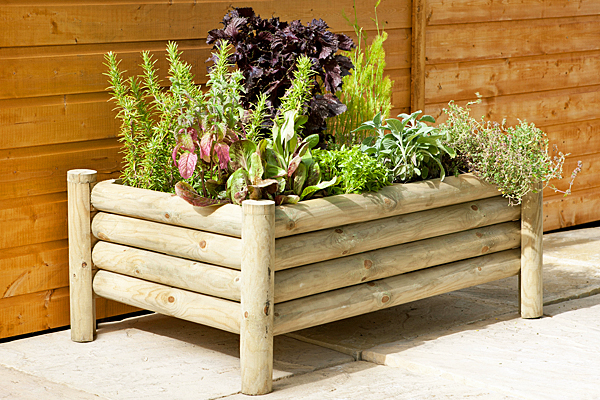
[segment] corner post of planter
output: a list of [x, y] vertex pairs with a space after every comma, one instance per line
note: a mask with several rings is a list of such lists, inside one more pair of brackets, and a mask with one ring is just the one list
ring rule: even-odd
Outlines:
[[542, 277], [543, 257], [543, 206], [542, 185], [538, 184], [536, 188], [536, 193], [531, 192], [523, 197], [521, 208], [521, 260], [520, 283], [520, 310], [522, 318], [540, 318], [543, 314], [543, 281]]
[[243, 214], [242, 227], [241, 293], [240, 357], [241, 361], [242, 393], [249, 395], [257, 395], [266, 394], [272, 391], [273, 351], [274, 280], [275, 238], [275, 206], [273, 201], [267, 200], [247, 200], [242, 203]]
[[95, 304], [92, 286], [93, 272], [91, 254], [92, 241], [91, 224], [91, 202], [90, 197], [92, 185], [96, 182], [97, 172], [93, 170], [81, 169], [67, 171], [68, 209], [69, 272], [70, 294], [70, 311], [71, 339], [76, 342], [86, 342], [93, 341], [96, 330], [95, 311]]

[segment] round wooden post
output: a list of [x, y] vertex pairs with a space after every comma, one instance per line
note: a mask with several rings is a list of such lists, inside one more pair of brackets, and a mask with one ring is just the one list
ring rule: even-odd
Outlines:
[[76, 342], [88, 342], [94, 340], [95, 330], [95, 302], [93, 297], [92, 282], [93, 274], [91, 252], [91, 223], [90, 219], [91, 205], [90, 200], [91, 184], [96, 182], [97, 174], [94, 170], [79, 169], [67, 171], [68, 190], [68, 219], [69, 253], [70, 301], [71, 339]]
[[265, 200], [256, 201], [252, 200], [247, 200], [242, 203], [243, 214], [242, 227], [241, 295], [241, 305], [242, 315], [240, 329], [240, 355], [241, 363], [242, 393], [249, 395], [257, 395], [266, 394], [272, 391], [273, 351], [274, 271], [275, 245], [275, 207], [273, 201]]
[[532, 192], [523, 197], [521, 208], [521, 260], [520, 283], [520, 306], [522, 318], [540, 318], [543, 314], [543, 281], [542, 277], [543, 255], [543, 246], [542, 242], [543, 234], [543, 205], [542, 186], [538, 185], [536, 194]]

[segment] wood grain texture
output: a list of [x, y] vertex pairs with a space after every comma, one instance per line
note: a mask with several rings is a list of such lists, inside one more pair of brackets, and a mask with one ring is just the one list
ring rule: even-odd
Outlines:
[[235, 270], [187, 260], [158, 253], [107, 242], [100, 241], [93, 247], [92, 258], [95, 267], [117, 273], [134, 277], [152, 282], [236, 301], [240, 301], [240, 272]]
[[275, 302], [279, 303], [328, 291], [418, 270], [477, 256], [520, 247], [520, 222], [509, 222], [502, 224], [490, 226], [380, 249], [355, 255], [276, 272], [275, 277]]
[[565, 228], [600, 220], [600, 189], [596, 187], [591, 189], [586, 189], [578, 191], [566, 197], [559, 195], [550, 196], [544, 199], [544, 217], [543, 226], [545, 231], [549, 231], [558, 229]]
[[520, 268], [520, 249], [501, 252], [396, 276], [282, 303], [275, 305], [275, 335], [282, 334], [378, 310], [483, 283], [516, 275]]
[[585, 17], [554, 18], [531, 20], [431, 26], [427, 30], [426, 40], [427, 56], [427, 63], [431, 64], [478, 60], [501, 59], [538, 55], [600, 50], [600, 43], [596, 40], [600, 33], [600, 26], [597, 15]]
[[520, 215], [520, 208], [509, 206], [507, 200], [501, 197], [481, 200], [397, 216], [327, 229], [286, 238], [277, 239], [276, 244], [275, 269], [277, 271], [368, 251], [457, 232], [519, 219]]
[[411, 112], [423, 111], [425, 106], [426, 86], [425, 64], [426, 60], [426, 0], [413, 0], [412, 5], [412, 41], [411, 76], [411, 89], [410, 93], [411, 99]]
[[194, 207], [179, 197], [169, 193], [163, 193], [116, 184], [112, 181], [103, 181], [94, 187], [91, 197], [93, 206], [98, 210], [181, 226], [237, 237], [241, 237], [241, 224], [242, 218], [241, 207], [231, 204], [218, 207]]
[[275, 222], [275, 202], [270, 200], [247, 200], [242, 203], [243, 218], [242, 231], [242, 265], [241, 276], [242, 280], [241, 293], [240, 353], [242, 388], [242, 393], [248, 395], [263, 395], [272, 391], [273, 371], [273, 318], [274, 296]]
[[93, 288], [95, 293], [102, 297], [148, 310], [194, 322], [235, 333], [239, 333], [240, 317], [240, 303], [233, 302], [141, 280], [140, 279], [101, 270], [94, 276]]
[[593, 0], [582, 0], [578, 1], [566, 0], [540, 1], [536, 0], [427, 0], [428, 25], [449, 24], [461, 24], [479, 22], [490, 22], [510, 20], [524, 20], [597, 15], [600, 11], [600, 4]]
[[71, 339], [76, 342], [92, 342], [96, 333], [96, 317], [95, 302], [93, 298], [92, 283], [94, 272], [91, 254], [92, 239], [91, 228], [91, 206], [90, 199], [91, 185], [97, 181], [97, 174], [95, 170], [78, 169], [67, 172], [68, 195], [69, 271], [70, 311]]
[[557, 145], [559, 149], [565, 153], [571, 153], [572, 157], [594, 154], [600, 152], [600, 119], [594, 119], [548, 126], [543, 129], [547, 134], [552, 143]]
[[520, 311], [522, 318], [540, 318], [543, 314], [543, 280], [542, 276], [543, 262], [543, 197], [540, 184], [537, 188], [539, 193], [531, 192], [525, 195], [521, 207], [521, 268], [519, 277], [520, 287]]
[[145, 249], [197, 261], [224, 266], [237, 269], [241, 268], [241, 239], [184, 228], [102, 212], [96, 215], [92, 222], [92, 232], [98, 239]]
[[479, 180], [470, 174], [464, 174], [457, 177], [451, 176], [446, 177], [444, 181], [437, 179], [403, 185], [399, 184], [382, 188], [379, 192], [375, 193], [341, 195], [327, 198], [308, 200], [296, 205], [280, 206], [276, 208], [276, 238], [323, 229], [398, 215], [449, 205], [497, 196], [497, 189], [493, 186]]

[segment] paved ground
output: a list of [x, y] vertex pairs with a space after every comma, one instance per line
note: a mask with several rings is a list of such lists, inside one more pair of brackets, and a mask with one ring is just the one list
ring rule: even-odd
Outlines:
[[[517, 316], [517, 280], [512, 278], [297, 332], [275, 339], [275, 391], [263, 399], [546, 399], [575, 400], [600, 399], [600, 227], [545, 235], [544, 242], [545, 318], [524, 321]], [[101, 324], [96, 342], [84, 344], [70, 342], [68, 330], [0, 344], [0, 399], [37, 400], [72, 399], [217, 399], [236, 400], [250, 398], [240, 394], [238, 336], [202, 326], [158, 315], [149, 315], [115, 323]]]

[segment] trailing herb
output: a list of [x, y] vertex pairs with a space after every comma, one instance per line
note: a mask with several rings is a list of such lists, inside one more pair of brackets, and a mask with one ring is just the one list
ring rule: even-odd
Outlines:
[[321, 150], [317, 149], [313, 151], [313, 156], [319, 165], [323, 180], [330, 180], [337, 177], [337, 183], [326, 190], [326, 195], [332, 195], [354, 193], [375, 192], [386, 186], [391, 185], [388, 169], [382, 164], [375, 159], [361, 151], [360, 146], [356, 145], [349, 149], [343, 147], [339, 150]]
[[[523, 196], [532, 191], [536, 192], [538, 183], [543, 183], [543, 187], [549, 186], [555, 190], [560, 191], [549, 184], [551, 179], [561, 179], [562, 169], [566, 155], [560, 152], [553, 156], [548, 153], [549, 141], [545, 133], [533, 125], [522, 121], [516, 126], [511, 127], [491, 121], [477, 120], [470, 115], [469, 103], [463, 108], [450, 101], [449, 108], [444, 110], [448, 117], [447, 121], [440, 125], [440, 129], [448, 138], [448, 143], [456, 149], [460, 157], [464, 158], [469, 170], [485, 181], [495, 184], [511, 204], [520, 204]], [[581, 160], [572, 174], [569, 189], [562, 193], [569, 194], [575, 178], [582, 167]]]
[[[254, 13], [253, 8], [236, 8], [226, 14], [223, 20], [224, 29], [214, 29], [209, 32], [207, 42], [219, 48], [222, 42], [226, 41], [234, 46], [235, 50], [231, 58], [242, 72], [244, 79], [244, 94], [242, 98], [243, 105], [248, 109], [251, 104], [258, 103], [262, 95], [266, 95], [265, 108], [267, 116], [264, 126], [269, 127], [284, 113], [278, 113], [282, 98], [290, 86], [298, 58], [303, 54], [310, 59], [313, 71], [311, 92], [305, 104], [308, 118], [302, 134], [306, 136], [316, 133], [320, 133], [326, 128], [326, 119], [344, 112], [346, 108], [334, 94], [343, 86], [342, 78], [354, 67], [348, 57], [338, 54], [338, 50], [350, 51], [355, 44], [347, 35], [329, 32], [327, 23], [320, 19], [304, 25], [297, 20], [289, 23], [281, 21], [277, 18], [263, 19]], [[218, 56], [213, 55], [212, 60], [218, 63]]]
[[361, 151], [372, 156], [388, 168], [390, 179], [395, 182], [408, 182], [433, 176], [433, 172], [437, 172], [443, 181], [445, 174], [445, 169], [442, 163], [442, 157], [446, 155], [452, 158], [456, 155], [455, 150], [446, 144], [446, 136], [438, 133], [437, 128], [427, 125], [427, 122], [434, 123], [433, 117], [426, 115], [419, 118], [420, 110], [410, 115], [400, 114], [402, 121], [392, 118], [384, 120], [379, 113], [370, 121], [365, 122], [354, 131], [367, 131], [374, 132], [376, 136], [370, 136], [364, 139], [361, 145]]
[[[334, 136], [336, 144], [349, 146], [360, 143], [366, 136], [353, 131], [359, 124], [370, 119], [379, 112], [383, 120], [387, 119], [392, 106], [391, 98], [393, 81], [383, 73], [386, 65], [383, 45], [387, 38], [387, 33], [379, 27], [377, 15], [377, 8], [382, 0], [378, 0], [375, 6], [375, 23], [377, 34], [370, 45], [367, 45], [367, 36], [363, 29], [358, 23], [356, 4], [354, 4], [355, 17], [352, 26], [358, 39], [357, 47], [344, 54], [349, 57], [354, 67], [350, 74], [343, 77], [343, 85], [337, 95], [347, 107], [347, 111], [328, 120], [326, 134]], [[349, 24], [349, 19], [344, 15]]]

